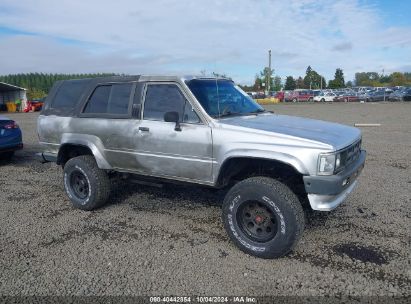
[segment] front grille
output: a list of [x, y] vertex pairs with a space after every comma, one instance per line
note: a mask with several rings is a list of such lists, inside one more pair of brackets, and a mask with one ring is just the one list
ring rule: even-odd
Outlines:
[[358, 159], [359, 156], [361, 151], [361, 139], [356, 142], [345, 148], [340, 152], [341, 157], [341, 161], [342, 167], [346, 167], [348, 166]]

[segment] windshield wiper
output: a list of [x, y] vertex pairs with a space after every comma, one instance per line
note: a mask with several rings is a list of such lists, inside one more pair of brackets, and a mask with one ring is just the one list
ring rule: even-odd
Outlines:
[[250, 112], [232, 112], [230, 111], [217, 115], [212, 116], [215, 118], [219, 118], [233, 116], [240, 116], [255, 115], [266, 112], [268, 112], [268, 111], [260, 109], [258, 109], [258, 110]]
[[214, 115], [211, 117], [218, 118], [233, 116], [239, 115], [243, 114], [239, 112], [235, 112], [227, 111], [227, 112], [215, 115]]
[[249, 114], [257, 114], [267, 112], [266, 110], [262, 109], [257, 109], [257, 110], [249, 112]]

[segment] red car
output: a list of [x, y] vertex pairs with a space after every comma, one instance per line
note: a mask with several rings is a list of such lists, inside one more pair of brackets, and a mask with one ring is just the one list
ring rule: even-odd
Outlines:
[[354, 93], [345, 93], [343, 94], [338, 96], [334, 98], [334, 101], [339, 102], [350, 102], [359, 101], [359, 100], [358, 96]]
[[27, 106], [24, 110], [24, 112], [37, 111], [41, 111], [44, 104], [44, 99], [36, 99], [27, 102]]
[[286, 100], [287, 101], [299, 102], [300, 101], [313, 101], [314, 95], [312, 91], [308, 90], [295, 90], [291, 92], [287, 95]]
[[275, 93], [274, 97], [278, 99], [279, 99], [280, 102], [283, 102], [284, 101], [285, 93], [284, 91], [279, 91]]

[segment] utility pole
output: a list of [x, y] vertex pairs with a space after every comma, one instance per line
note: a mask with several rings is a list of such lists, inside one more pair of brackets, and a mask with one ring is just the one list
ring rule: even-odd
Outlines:
[[266, 81], [267, 95], [271, 94], [270, 93], [270, 91], [271, 87], [270, 89], [271, 77], [271, 50], [269, 50], [269, 54], [268, 59], [269, 59], [268, 70], [266, 76]]

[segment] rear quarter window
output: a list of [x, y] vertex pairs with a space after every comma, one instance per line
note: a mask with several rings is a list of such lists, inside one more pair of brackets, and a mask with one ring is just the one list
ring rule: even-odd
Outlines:
[[57, 92], [51, 104], [51, 108], [59, 109], [66, 108], [74, 108], [88, 84], [88, 81], [75, 80], [70, 81], [66, 81], [62, 83]]

